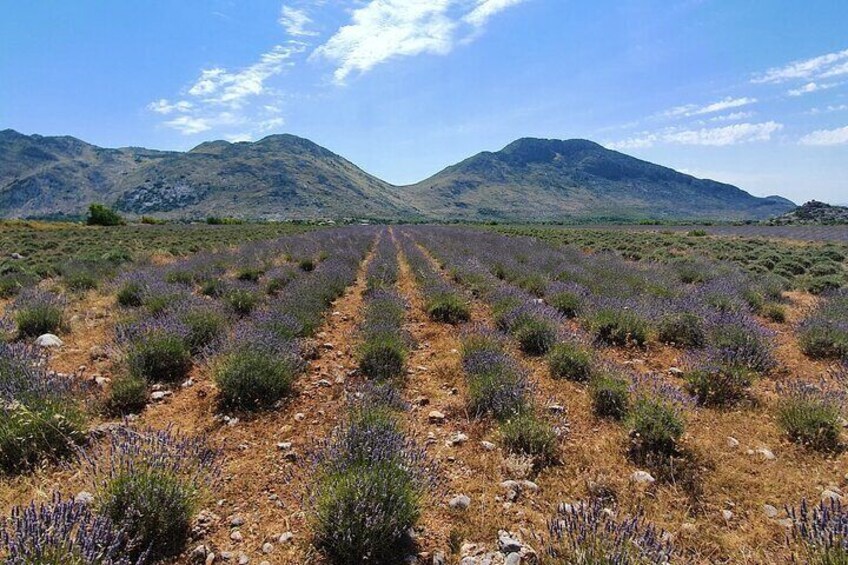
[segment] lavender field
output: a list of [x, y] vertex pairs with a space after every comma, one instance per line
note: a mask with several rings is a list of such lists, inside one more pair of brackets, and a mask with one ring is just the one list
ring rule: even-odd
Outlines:
[[[782, 244], [705, 234], [625, 234], [620, 229], [506, 228], [401, 225], [322, 228], [190, 253], [129, 261], [82, 287], [52, 275], [3, 299], [0, 351], [0, 499], [3, 515], [0, 555], [10, 563], [134, 564], [139, 563], [647, 563], [782, 562], [841, 563], [848, 555], [843, 499], [848, 348], [848, 295], [845, 288], [845, 249], [836, 243]], [[671, 246], [643, 237], [675, 238]]]

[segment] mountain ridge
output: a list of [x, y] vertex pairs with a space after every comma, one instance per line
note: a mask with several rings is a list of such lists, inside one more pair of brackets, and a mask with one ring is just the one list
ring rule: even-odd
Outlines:
[[0, 131], [0, 217], [24, 217], [82, 213], [90, 202], [104, 202], [129, 215], [153, 214], [169, 218], [197, 218], [214, 214], [259, 219], [367, 218], [441, 220], [504, 220], [525, 221], [596, 217], [702, 219], [761, 219], [787, 212], [796, 205], [778, 196], [758, 198], [732, 185], [701, 179], [620, 153], [585, 139], [562, 140], [519, 138], [498, 151], [484, 151], [449, 166], [417, 183], [397, 187], [371, 174], [319, 144], [291, 134], [274, 134], [253, 142], [205, 141], [187, 151], [162, 151], [138, 147], [102, 148], [70, 136], [27, 135], [9, 129]]

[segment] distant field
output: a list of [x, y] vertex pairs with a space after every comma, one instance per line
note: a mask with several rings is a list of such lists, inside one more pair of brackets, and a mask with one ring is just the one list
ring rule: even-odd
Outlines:
[[13, 288], [29, 281], [75, 272], [84, 271], [98, 277], [114, 270], [117, 266], [143, 259], [155, 254], [180, 257], [203, 250], [221, 249], [251, 241], [271, 239], [283, 235], [297, 233], [312, 228], [288, 224], [251, 224], [229, 225], [185, 224], [115, 226], [107, 228], [60, 222], [10, 221], [0, 223], [0, 293], [6, 293], [5, 287]]
[[[687, 258], [698, 258], [732, 263], [754, 275], [775, 274], [787, 280], [794, 288], [806, 290], [816, 294], [844, 286], [848, 281], [846, 261], [848, 254], [848, 240], [838, 240], [836, 236], [848, 234], [848, 229], [838, 226], [794, 227], [738, 226], [618, 226], [586, 227], [536, 226], [499, 226], [493, 229], [502, 233], [535, 237], [562, 245], [573, 245], [585, 250], [596, 252], [611, 251], [631, 260], [671, 263]], [[807, 239], [818, 233], [819, 239]]]
[[695, 230], [702, 230], [710, 235], [771, 238], [792, 239], [806, 241], [827, 241], [848, 243], [848, 226], [839, 225], [829, 226], [760, 226], [754, 225], [732, 226], [705, 226], [701, 225], [657, 226], [622, 225], [618, 226], [606, 225], [575, 226], [567, 229], [610, 230], [634, 232], [687, 232]]

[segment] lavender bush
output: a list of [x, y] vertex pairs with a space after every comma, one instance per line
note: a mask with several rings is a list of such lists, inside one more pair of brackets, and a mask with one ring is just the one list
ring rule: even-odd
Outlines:
[[12, 565], [139, 565], [149, 560], [146, 552], [139, 553], [136, 543], [127, 533], [106, 517], [95, 514], [89, 505], [78, 502], [63, 500], [57, 493], [52, 502], [39, 505], [32, 503], [27, 506], [13, 508], [9, 517], [3, 520], [0, 536], [5, 563]]
[[549, 523], [549, 542], [542, 562], [551, 565], [641, 565], [670, 563], [674, 550], [672, 544], [666, 540], [663, 531], [646, 522], [639, 516], [617, 518], [615, 511], [605, 508], [600, 500], [559, 506], [556, 516]]
[[154, 560], [175, 556], [183, 550], [188, 539], [192, 519], [204, 491], [216, 479], [218, 471], [218, 452], [207, 447], [202, 440], [179, 435], [169, 430], [138, 430], [122, 427], [111, 431], [106, 441], [91, 453], [87, 458], [96, 493], [97, 513], [123, 529], [137, 543], [128, 556], [138, 560], [145, 554]]

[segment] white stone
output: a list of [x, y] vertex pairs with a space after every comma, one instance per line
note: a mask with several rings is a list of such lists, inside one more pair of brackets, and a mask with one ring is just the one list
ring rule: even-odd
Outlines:
[[631, 474], [630, 479], [633, 482], [639, 484], [645, 484], [649, 485], [654, 483], [656, 480], [649, 472], [641, 470], [637, 470]]
[[63, 341], [59, 337], [55, 335], [50, 333], [40, 335], [34, 342], [36, 346], [47, 348], [58, 348], [63, 346]]
[[470, 498], [464, 494], [460, 494], [452, 498], [449, 503], [450, 508], [457, 510], [463, 510], [467, 509], [470, 505]]

